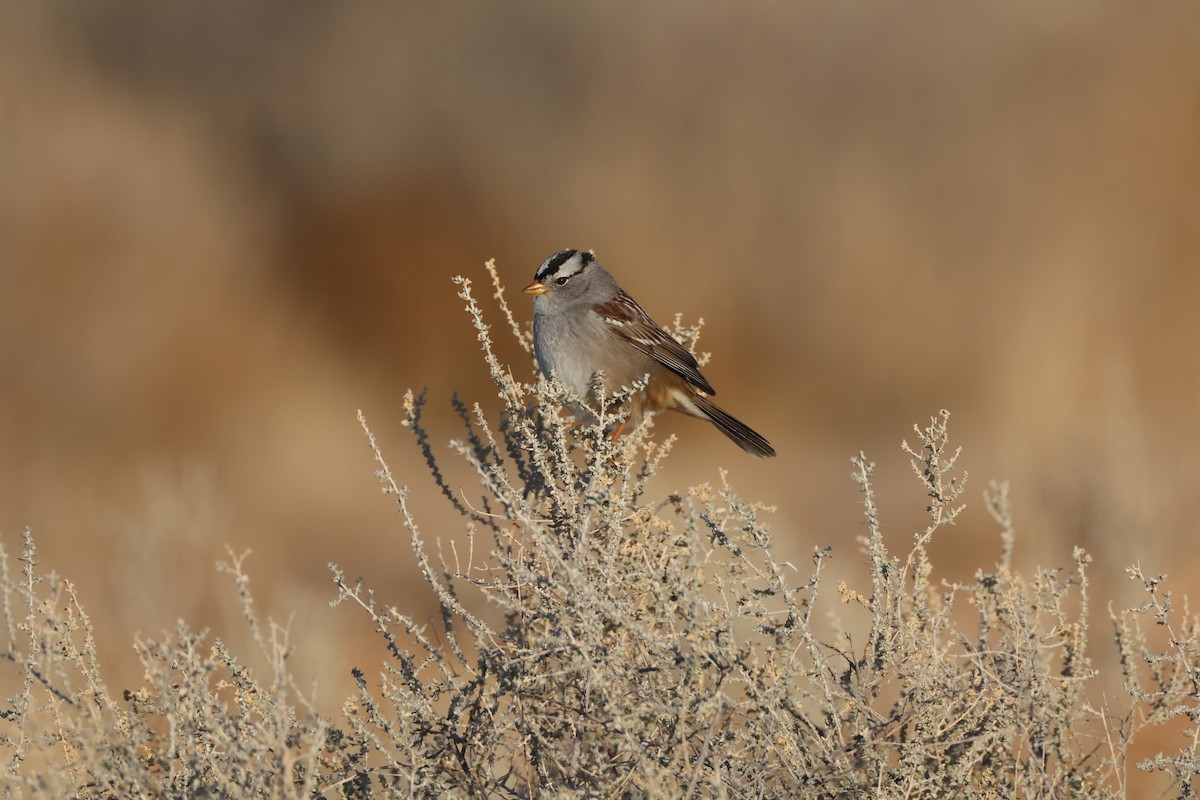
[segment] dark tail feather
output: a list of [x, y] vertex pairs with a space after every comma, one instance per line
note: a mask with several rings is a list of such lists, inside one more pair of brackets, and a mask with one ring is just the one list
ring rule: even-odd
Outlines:
[[723, 410], [704, 395], [696, 393], [690, 397], [699, 410], [724, 434], [745, 451], [758, 457], [775, 457], [776, 451], [764, 437]]

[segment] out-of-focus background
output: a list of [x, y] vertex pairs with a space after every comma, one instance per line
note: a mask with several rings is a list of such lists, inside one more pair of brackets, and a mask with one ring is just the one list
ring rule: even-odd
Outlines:
[[[1200, 5], [1079, 2], [954, 5], [722, 3], [159, 4], [115, 1], [4, 5], [0, 22], [0, 534], [11, 556], [24, 526], [33, 527], [43, 564], [74, 578], [95, 621], [112, 683], [138, 679], [130, 641], [184, 619], [229, 633], [237, 624], [231, 590], [211, 566], [226, 546], [255, 551], [249, 562], [262, 612], [293, 619], [299, 671], [321, 678], [320, 699], [334, 709], [349, 691], [349, 664], [371, 668], [384, 657], [358, 615], [329, 607], [328, 561], [365, 578], [384, 600], [432, 617], [391, 501], [380, 494], [354, 412], [364, 409], [430, 538], [461, 529], [443, 506], [400, 418], [403, 390], [428, 386], [435, 448], [460, 433], [448, 410], [452, 394], [498, 406], [450, 276], [468, 275], [487, 300], [485, 260], [494, 257], [523, 323], [531, 312], [519, 290], [543, 258], [564, 246], [591, 248], [654, 317], [705, 318], [710, 377], [726, 407], [772, 439], [780, 458], [758, 462], [694, 419], [662, 418], [658, 430], [681, 438], [657, 485], [665, 492], [716, 479], [721, 465], [740, 494], [772, 505], [780, 549], [800, 565], [813, 546], [830, 544], [845, 575], [861, 575], [860, 518], [848, 457], [863, 449], [879, 463], [879, 496], [889, 539], [899, 548], [922, 523], [923, 501], [898, 442], [944, 406], [970, 476], [968, 515], [934, 546], [940, 576], [964, 577], [995, 562], [1000, 542], [979, 498], [990, 477], [1013, 482], [1020, 564], [1068, 565], [1074, 544], [1093, 550], [1098, 595], [1121, 597], [1125, 564], [1169, 571], [1178, 590], [1196, 582], [1194, 503], [1200, 498]], [[496, 334], [517, 375], [531, 377], [531, 365], [498, 324]], [[450, 472], [470, 497], [469, 475]]]

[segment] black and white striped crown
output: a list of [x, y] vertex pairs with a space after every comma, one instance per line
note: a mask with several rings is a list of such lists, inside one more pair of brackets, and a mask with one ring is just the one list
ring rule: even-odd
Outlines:
[[568, 278], [580, 272], [596, 259], [590, 252], [573, 249], [564, 249], [546, 259], [539, 268], [535, 276], [535, 280], [544, 284], [552, 280]]

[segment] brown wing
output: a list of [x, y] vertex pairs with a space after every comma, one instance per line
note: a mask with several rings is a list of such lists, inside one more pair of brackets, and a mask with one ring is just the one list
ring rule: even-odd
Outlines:
[[639, 350], [667, 367], [697, 388], [709, 395], [715, 395], [715, 391], [700, 372], [695, 357], [652, 320], [635, 300], [621, 290], [614, 299], [593, 309], [607, 324], [613, 333]]

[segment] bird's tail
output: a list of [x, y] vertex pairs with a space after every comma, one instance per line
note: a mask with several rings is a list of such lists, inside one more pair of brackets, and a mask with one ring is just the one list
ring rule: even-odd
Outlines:
[[699, 412], [698, 416], [702, 416], [710, 421], [724, 434], [745, 451], [758, 457], [775, 457], [776, 451], [764, 437], [737, 419], [730, 415], [703, 394], [694, 393], [688, 398]]

